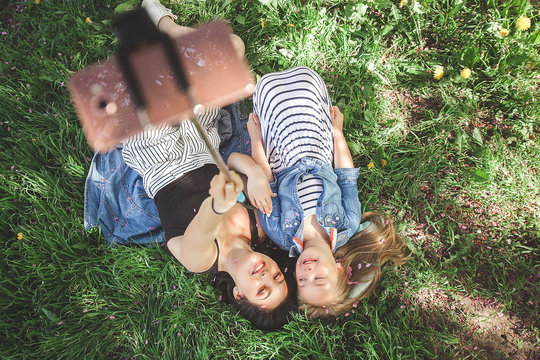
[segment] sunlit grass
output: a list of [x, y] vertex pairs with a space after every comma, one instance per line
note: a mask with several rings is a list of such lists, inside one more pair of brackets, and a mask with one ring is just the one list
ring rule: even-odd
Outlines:
[[[301, 313], [283, 330], [267, 334], [254, 329], [228, 305], [221, 303], [207, 276], [190, 275], [163, 248], [107, 247], [98, 229], [83, 231], [83, 187], [92, 154], [82, 134], [65, 85], [71, 73], [114, 54], [116, 40], [110, 21], [120, 1], [43, 1], [8, 2], [0, 12], [0, 138], [0, 232], [3, 240], [0, 265], [1, 358], [11, 359], [138, 358], [339, 359], [528, 358], [538, 351], [538, 262], [540, 170], [539, 134], [540, 34], [538, 10], [531, 1], [401, 1], [374, 0], [354, 2], [326, 1], [172, 1], [168, 4], [184, 25], [194, 25], [218, 18], [225, 19], [246, 44], [247, 60], [257, 76], [299, 65], [311, 66], [324, 78], [333, 102], [345, 113], [346, 137], [360, 172], [359, 196], [365, 210], [384, 211], [394, 218], [411, 251], [411, 260], [400, 270], [388, 269], [377, 293], [334, 323], [307, 320]], [[471, 321], [476, 315], [465, 303], [475, 300], [498, 318], [510, 321], [514, 329], [504, 328], [508, 340], [490, 343]], [[516, 20], [525, 15], [531, 19], [531, 28], [519, 31]], [[445, 68], [439, 80], [433, 77], [437, 65]], [[460, 74], [465, 67], [472, 71], [466, 80]]]

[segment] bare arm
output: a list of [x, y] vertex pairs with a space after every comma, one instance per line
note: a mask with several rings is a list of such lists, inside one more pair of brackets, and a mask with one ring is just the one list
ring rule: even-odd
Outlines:
[[270, 188], [269, 182], [262, 169], [254, 160], [253, 158], [247, 155], [239, 153], [233, 153], [229, 156], [228, 163], [229, 167], [247, 176], [247, 195], [251, 203], [264, 213], [268, 215], [272, 212], [272, 204], [271, 197], [275, 196]]
[[184, 235], [175, 237], [169, 240], [167, 245], [172, 254], [190, 271], [195, 272], [200, 272], [208, 270], [215, 261], [217, 254], [217, 250], [213, 243], [219, 230], [219, 226], [224, 214], [235, 205], [238, 194], [243, 190], [242, 182], [239, 176], [235, 173], [231, 172], [232, 178], [232, 182], [227, 182], [225, 175], [221, 173], [213, 178], [210, 185], [210, 197], [204, 200], [197, 214], [188, 226]]
[[250, 113], [248, 121], [248, 131], [250, 135], [252, 147], [252, 157], [255, 163], [259, 165], [263, 172], [269, 182], [273, 181], [273, 175], [270, 168], [266, 155], [262, 140], [262, 136], [261, 127], [258, 117], [255, 113]]
[[343, 115], [337, 106], [331, 106], [330, 111], [334, 135], [334, 168], [354, 168], [353, 160], [342, 130], [343, 124]]

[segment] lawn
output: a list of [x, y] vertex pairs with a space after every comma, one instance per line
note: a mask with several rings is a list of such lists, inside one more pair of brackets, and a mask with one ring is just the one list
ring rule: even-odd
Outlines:
[[190, 274], [162, 248], [108, 247], [99, 230], [85, 231], [83, 225], [84, 183], [92, 155], [80, 127], [65, 84], [72, 73], [114, 54], [116, 42], [110, 19], [127, 5], [119, 0], [5, 1], [0, 12], [0, 210], [0, 339], [0, 359], [204, 359], [209, 358], [266, 359], [538, 359], [540, 351], [540, 268], [539, 257], [540, 219], [540, 7], [536, 0], [466, 0], [256, 1], [169, 1], [179, 23], [192, 26], [217, 18], [225, 19], [245, 42], [249, 64], [257, 76], [299, 65], [312, 66], [326, 81], [333, 102], [345, 113], [345, 133], [356, 164], [360, 167], [359, 196], [365, 210], [382, 211], [393, 217], [407, 244], [410, 260], [400, 269], [387, 268], [377, 292], [331, 324], [310, 320], [300, 313], [283, 330], [267, 333], [254, 329], [229, 306], [220, 301], [207, 276]]

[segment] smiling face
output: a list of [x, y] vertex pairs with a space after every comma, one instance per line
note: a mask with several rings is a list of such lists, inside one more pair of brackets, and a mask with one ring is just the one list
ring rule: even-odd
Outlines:
[[327, 304], [334, 300], [337, 296], [337, 286], [342, 266], [336, 262], [329, 247], [311, 247], [304, 250], [299, 257], [296, 266], [296, 276], [299, 294], [304, 302], [308, 304], [320, 306]]
[[244, 298], [249, 302], [265, 309], [272, 310], [283, 302], [288, 293], [288, 290], [284, 275], [279, 268], [275, 261], [263, 254], [255, 252], [249, 252], [242, 256], [235, 259], [232, 267], [229, 272], [236, 285], [233, 291], [236, 299]]

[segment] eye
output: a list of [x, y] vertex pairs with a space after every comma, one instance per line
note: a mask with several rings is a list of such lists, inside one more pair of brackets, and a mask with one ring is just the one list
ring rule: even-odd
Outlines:
[[282, 273], [281, 272], [277, 272], [274, 276], [273, 279], [276, 280], [281, 277]]
[[265, 292], [266, 288], [266, 286], [262, 286], [261, 289], [260, 287], [257, 293], [257, 295], [261, 295]]

